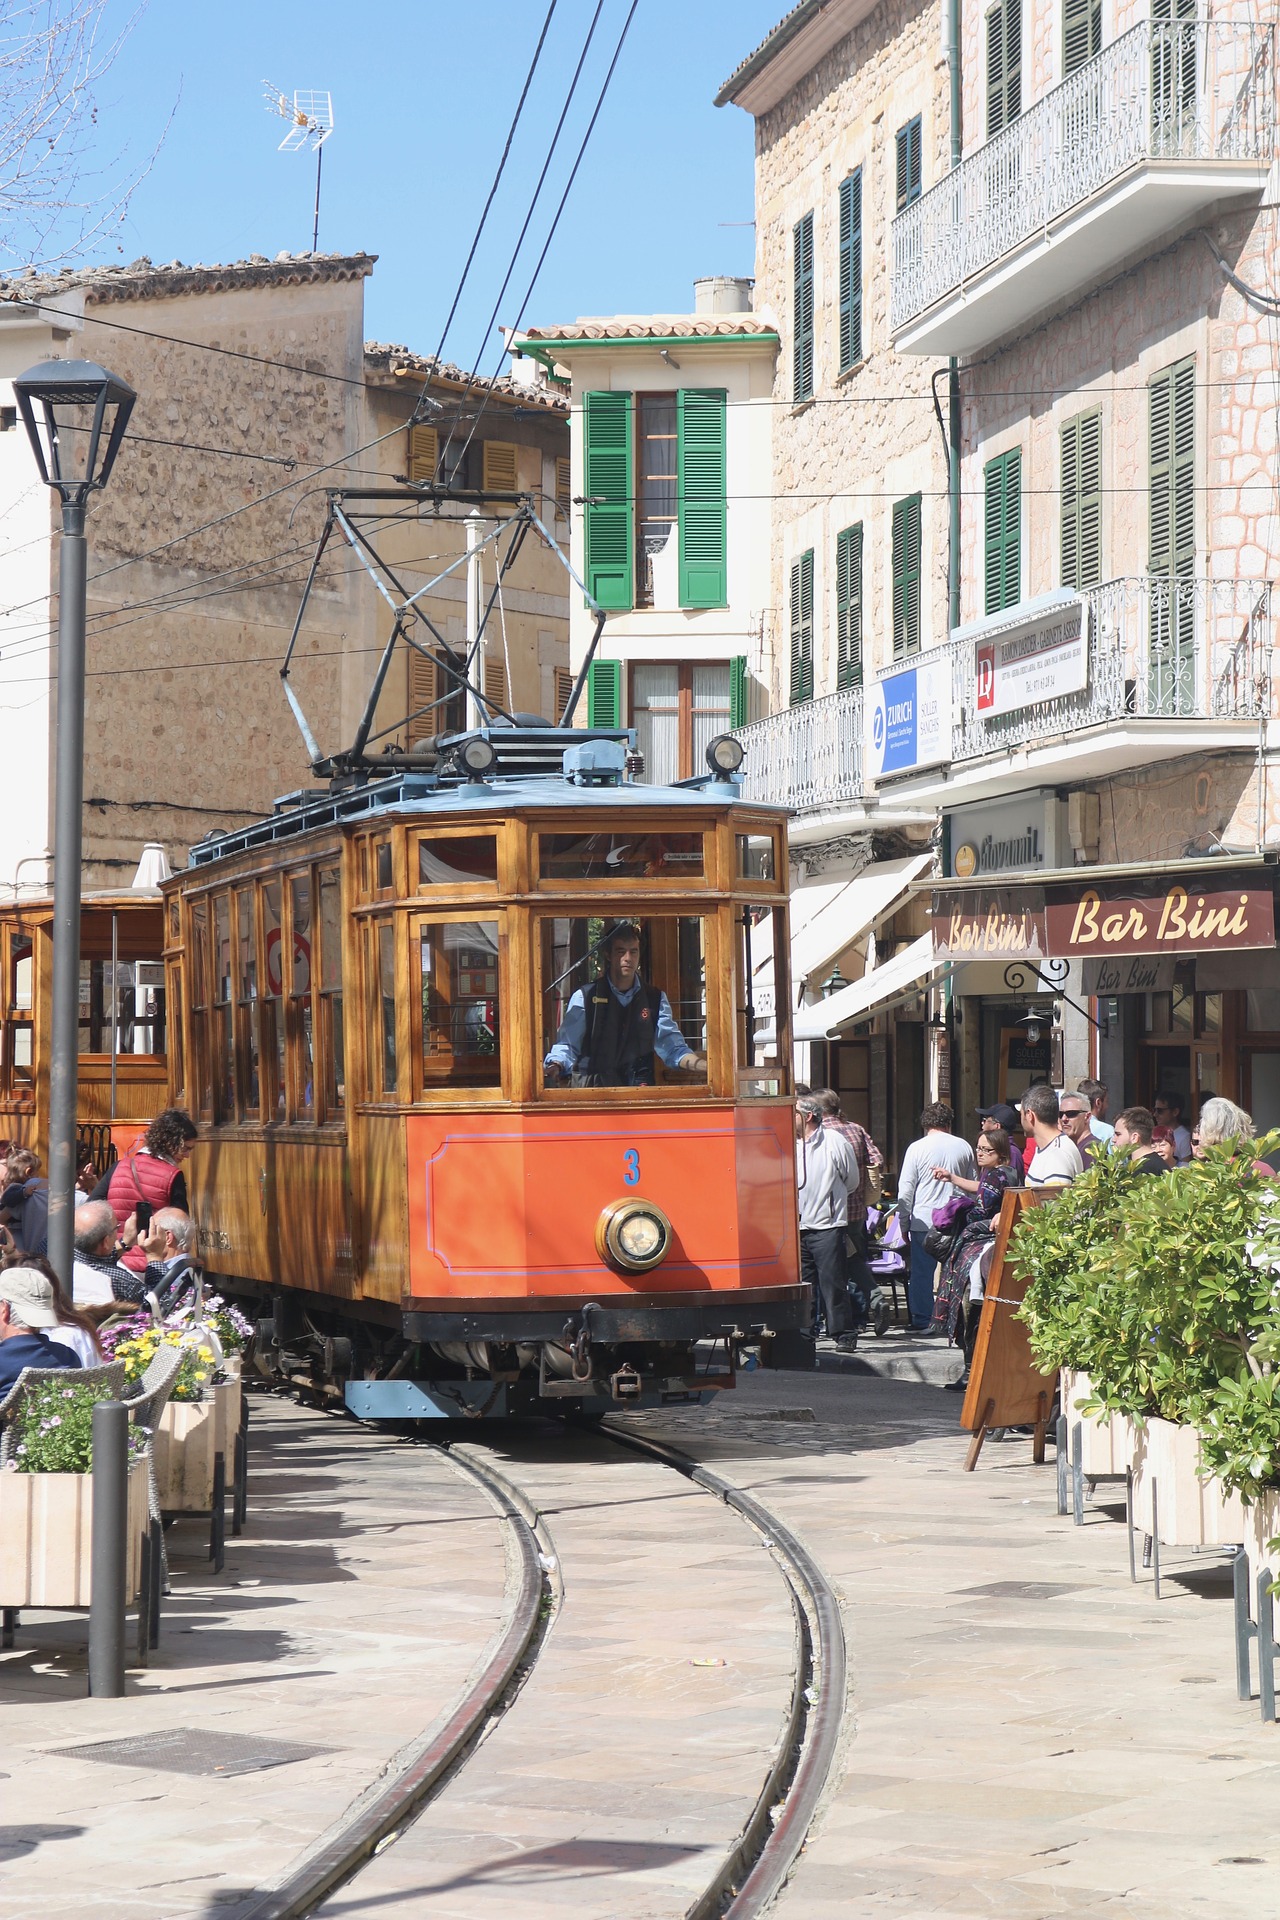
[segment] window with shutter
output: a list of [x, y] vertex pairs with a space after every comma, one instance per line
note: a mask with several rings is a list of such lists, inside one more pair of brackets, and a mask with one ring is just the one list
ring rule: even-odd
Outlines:
[[730, 729], [738, 729], [749, 724], [749, 684], [747, 655], [732, 656], [729, 663], [730, 675]]
[[1021, 526], [1021, 451], [1015, 447], [987, 464], [985, 470], [985, 613], [989, 615], [1016, 605], [1021, 597], [1020, 544]]
[[802, 554], [791, 565], [790, 576], [790, 704], [797, 705], [813, 697], [813, 609], [814, 553], [811, 548]]
[[1197, 137], [1198, 61], [1197, 0], [1152, 0], [1152, 50], [1151, 54], [1152, 138], [1156, 153], [1175, 154], [1182, 151], [1189, 137]]
[[922, 195], [922, 121], [920, 116], [916, 116], [898, 131], [895, 141], [896, 177], [895, 184], [895, 207], [898, 212]]
[[683, 608], [709, 608], [727, 605], [726, 506], [726, 391], [691, 389], [677, 391], [677, 491], [679, 539], [678, 572], [679, 605]]
[[793, 401], [800, 402], [812, 397], [814, 378], [814, 283], [813, 214], [808, 212], [793, 228]]
[[420, 484], [430, 484], [434, 478], [438, 461], [439, 449], [438, 431], [434, 426], [416, 425], [408, 429], [407, 462], [407, 477], [410, 482]]
[[572, 486], [571, 479], [571, 459], [567, 456], [558, 456], [555, 461], [555, 500], [557, 511], [566, 520], [570, 519]]
[[499, 657], [486, 654], [483, 661], [483, 689], [486, 702], [493, 707], [504, 711], [508, 709], [505, 662]]
[[595, 659], [589, 668], [587, 689], [588, 701], [588, 727], [617, 728], [621, 726], [621, 662], [614, 660]]
[[438, 711], [433, 707], [438, 693], [436, 662], [411, 648], [408, 653], [409, 702], [408, 743], [410, 747], [442, 730]]
[[1102, 578], [1101, 547], [1101, 454], [1102, 416], [1096, 409], [1065, 422], [1061, 432], [1060, 482], [1061, 506], [1061, 585], [1079, 591], [1098, 585]]
[[839, 367], [842, 373], [862, 360], [862, 173], [860, 167], [840, 182], [839, 197]]
[[1195, 558], [1195, 359], [1191, 357], [1153, 376], [1149, 389], [1149, 568], [1153, 578], [1150, 589], [1151, 689], [1152, 710], [1158, 712], [1191, 712], [1194, 705], [1194, 618], [1193, 579]]
[[1100, 53], [1102, 45], [1102, 13], [1101, 0], [1064, 0], [1063, 17], [1063, 77], [1071, 75]]
[[894, 504], [892, 514], [892, 574], [893, 656], [895, 660], [919, 652], [921, 635], [920, 585], [921, 581], [921, 494], [916, 494]]
[[634, 500], [632, 486], [632, 406], [630, 393], [611, 391], [586, 392], [583, 405], [585, 488], [585, 560], [587, 589], [601, 608], [612, 611], [631, 608], [633, 597]]
[[837, 535], [836, 595], [837, 601], [837, 687], [853, 687], [862, 685], [862, 571], [863, 527], [860, 523], [843, 530]]
[[502, 492], [515, 492], [517, 488], [517, 450], [515, 444], [486, 440], [483, 444], [482, 484], [485, 491]]
[[573, 717], [565, 712], [574, 688], [575, 676], [569, 668], [555, 667], [553, 671], [554, 720], [558, 723], [567, 723]]
[[1002, 0], [987, 14], [987, 135], [989, 139], [1017, 118], [1021, 111], [1021, 0]]

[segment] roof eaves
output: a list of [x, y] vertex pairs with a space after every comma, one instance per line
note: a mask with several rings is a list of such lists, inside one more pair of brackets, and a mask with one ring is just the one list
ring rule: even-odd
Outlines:
[[749, 81], [770, 64], [780, 51], [815, 17], [827, 7], [829, 0], [799, 0], [799, 4], [792, 8], [764, 39], [739, 65], [721, 86], [713, 101], [716, 107], [732, 104]]
[[176, 261], [157, 266], [144, 256], [127, 265], [64, 269], [52, 275], [31, 271], [0, 282], [0, 301], [31, 305], [71, 292], [81, 292], [87, 304], [94, 305], [195, 293], [214, 293], [258, 286], [299, 285], [362, 279], [371, 274], [377, 255], [306, 254], [278, 254], [274, 260], [258, 254], [229, 264], [189, 265]]

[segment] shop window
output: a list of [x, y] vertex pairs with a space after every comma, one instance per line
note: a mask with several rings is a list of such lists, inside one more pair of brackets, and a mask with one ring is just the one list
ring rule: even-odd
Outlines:
[[[540, 1062], [552, 1061], [543, 1076], [548, 1087], [647, 1086], [675, 1085], [693, 1091], [706, 1091], [707, 1005], [707, 927], [702, 916], [645, 915], [629, 939], [624, 903], [617, 914], [546, 917], [540, 923]], [[694, 1056], [692, 1067], [680, 1068], [680, 1058]], [[639, 979], [640, 993], [629, 991]]]
[[339, 868], [321, 868], [319, 875], [319, 915], [321, 958], [320, 989], [321, 1037], [319, 1051], [323, 1066], [324, 1107], [326, 1120], [339, 1116], [345, 1107], [344, 1020], [341, 889]]
[[499, 1086], [500, 1080], [499, 922], [495, 919], [467, 921], [419, 922], [417, 943], [421, 1004], [421, 1063], [423, 1088], [442, 1085]]
[[642, 833], [606, 830], [583, 834], [539, 834], [539, 876], [544, 880], [572, 881], [589, 880], [613, 882], [621, 878], [701, 878], [705, 870], [702, 833]]
[[1248, 1032], [1280, 1032], [1280, 987], [1254, 987], [1246, 989], [1245, 1000], [1245, 1025]]
[[469, 886], [484, 884], [497, 885], [497, 837], [493, 833], [461, 836], [424, 836], [418, 843], [418, 888]]

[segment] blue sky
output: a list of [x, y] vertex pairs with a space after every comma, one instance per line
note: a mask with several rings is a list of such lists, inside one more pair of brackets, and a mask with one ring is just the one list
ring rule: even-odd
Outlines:
[[[151, 0], [99, 94], [103, 144], [143, 162], [177, 100], [173, 124], [119, 231], [93, 245], [91, 259], [217, 261], [310, 248], [314, 159], [276, 152], [284, 128], [264, 107], [262, 82], [332, 90], [336, 129], [325, 150], [320, 248], [376, 252], [380, 261], [367, 288], [366, 334], [433, 352], [546, 9], [546, 0], [492, 0], [484, 8], [425, 0], [384, 0], [367, 12], [330, 0], [223, 0], [211, 7], [180, 0]], [[787, 0], [641, 0], [607, 98], [525, 321], [567, 320], [582, 312], [688, 310], [695, 275], [751, 271], [753, 123], [740, 109], [711, 106], [718, 84], [786, 10]], [[595, 0], [560, 0], [490, 226], [445, 348], [450, 357], [490, 372], [501, 348], [488, 320], [592, 14]], [[604, 0], [603, 13], [523, 255], [497, 318], [514, 322], [625, 17], [628, 0]]]

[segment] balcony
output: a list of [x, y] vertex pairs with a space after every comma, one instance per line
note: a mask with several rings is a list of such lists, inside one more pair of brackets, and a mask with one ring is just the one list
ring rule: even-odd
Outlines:
[[[973, 633], [886, 669], [881, 679], [912, 666], [950, 659], [952, 761], [863, 786], [863, 690], [850, 688], [785, 710], [737, 731], [745, 749], [745, 797], [785, 805], [799, 815], [840, 813], [870, 800], [874, 816], [993, 797], [1039, 783], [1084, 780], [1182, 755], [1254, 746], [1260, 725], [1276, 713], [1271, 663], [1275, 640], [1271, 584], [1254, 580], [1168, 580], [1143, 576], [1117, 579], [1084, 593], [1088, 683], [1079, 691], [996, 715], [978, 708], [977, 641]], [[982, 639], [1015, 634], [1027, 615], [1015, 607], [1002, 620], [982, 623]]]
[[1273, 28], [1218, 19], [1139, 23], [1030, 108], [893, 220], [892, 336], [899, 353], [970, 355], [1102, 281], [1119, 263], [1223, 202], [1263, 193], [1275, 138]]

